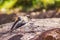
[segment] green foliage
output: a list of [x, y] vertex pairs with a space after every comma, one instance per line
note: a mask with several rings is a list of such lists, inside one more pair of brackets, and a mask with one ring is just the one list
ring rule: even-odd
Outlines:
[[3, 3], [3, 2], [4, 1], [0, 0], [0, 5], [4, 4]]
[[55, 4], [55, 0], [41, 0], [43, 4], [43, 7], [46, 8], [49, 6], [51, 6]]
[[0, 9], [6, 8], [4, 9], [16, 8], [16, 7], [21, 8], [24, 10], [29, 10], [30, 8], [32, 9], [36, 9], [45, 8], [46, 8], [50, 7], [48, 8], [52, 7], [50, 8], [57, 6], [55, 7], [60, 7], [60, 0], [2, 0], [4, 1], [0, 0]]
[[3, 5], [4, 1], [0, 0], [0, 9], [2, 5]]
[[56, 4], [56, 7], [60, 7], [60, 0], [55, 0]]
[[13, 7], [17, 1], [18, 0], [2, 0], [5, 2], [1, 2], [4, 4], [0, 5], [1, 7], [0, 6], [1, 9], [5, 8], [3, 9], [8, 9]]
[[42, 7], [42, 5], [41, 0], [32, 0], [33, 7], [36, 9], [38, 9]]

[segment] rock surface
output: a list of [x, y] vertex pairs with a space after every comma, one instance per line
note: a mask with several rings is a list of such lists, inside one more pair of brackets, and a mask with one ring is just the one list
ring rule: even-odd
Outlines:
[[[8, 32], [8, 33], [5, 33], [6, 32], [10, 30], [10, 28], [11, 28], [14, 22], [4, 24], [0, 25], [0, 40], [35, 40], [34, 38], [36, 38], [39, 37], [39, 35], [41, 35], [44, 32], [55, 28], [60, 28], [60, 18], [47, 18], [47, 19], [31, 19], [31, 21], [28, 22], [29, 22], [16, 30], [15, 30], [11, 33]], [[3, 34], [4, 32], [5, 34]]]

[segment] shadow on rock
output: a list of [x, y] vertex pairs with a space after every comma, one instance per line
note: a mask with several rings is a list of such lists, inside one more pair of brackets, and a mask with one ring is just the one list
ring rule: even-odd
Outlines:
[[16, 35], [14, 36], [7, 40], [22, 40], [20, 38], [24, 35]]

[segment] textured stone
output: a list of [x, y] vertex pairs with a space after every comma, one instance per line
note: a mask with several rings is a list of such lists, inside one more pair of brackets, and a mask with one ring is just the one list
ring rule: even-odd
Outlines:
[[[47, 30], [55, 29], [56, 28], [60, 28], [60, 18], [49, 18], [45, 19], [32, 19], [26, 24], [16, 30], [15, 30], [11, 33], [1, 34], [6, 32], [9, 31], [12, 26], [14, 22], [9, 23], [0, 25], [0, 40], [8, 40], [9, 38], [9, 40], [15, 36], [16, 35], [24, 35], [19, 39], [22, 40], [32, 40], [36, 37], [37, 39], [39, 36], [40, 35], [44, 32], [46, 31], [50, 32]], [[2, 27], [1, 28], [1, 26], [2, 26]]]

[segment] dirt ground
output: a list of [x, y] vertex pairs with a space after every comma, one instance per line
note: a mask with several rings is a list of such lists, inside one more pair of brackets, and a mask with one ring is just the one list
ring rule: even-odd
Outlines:
[[[52, 36], [52, 39], [51, 40], [53, 39], [54, 40], [56, 39], [57, 40], [59, 37], [57, 37], [57, 39], [55, 37], [53, 38], [53, 35], [52, 34], [56, 35], [56, 36], [60, 35], [59, 33], [60, 32], [59, 30], [60, 30], [60, 11], [56, 11], [56, 10], [48, 10], [48, 11], [19, 12], [19, 13], [13, 13], [8, 15], [8, 14], [2, 14], [2, 13], [0, 13], [0, 40], [40, 40], [39, 38], [41, 37], [42, 38], [45, 38], [47, 34], [48, 37], [46, 38], [46, 40], [48, 40], [48, 38], [51, 38], [51, 36], [49, 36], [49, 33], [51, 33]], [[22, 15], [22, 16], [30, 15], [30, 18], [32, 18], [29, 22], [16, 30], [15, 30], [12, 33], [8, 32], [10, 30], [16, 19], [17, 16], [17, 14], [19, 14], [21, 16]], [[41, 40], [45, 40], [45, 39], [41, 39]], [[42, 36], [45, 35], [44, 37]], [[51, 29], [53, 29], [52, 31]], [[46, 33], [44, 34], [44, 32]], [[55, 34], [55, 32], [57, 33]], [[56, 35], [56, 34], [58, 34], [58, 35]], [[55, 29], [56, 28], [56, 30]], [[48, 31], [48, 30], [50, 30]], [[47, 31], [47, 32], [46, 32]], [[57, 31], [57, 32], [56, 31]], [[7, 33], [6, 33], [7, 32]], [[46, 35], [45, 34], [46, 34]], [[36, 38], [36, 39], [35, 38]], [[54, 39], [55, 38], [55, 39]], [[59, 40], [60, 40], [60, 39]]]
[[[33, 19], [26, 24], [21, 27], [13, 31], [13, 32], [10, 33], [8, 32], [8, 33], [5, 32], [9, 31], [12, 26], [14, 22], [4, 24], [0, 25], [0, 40], [44, 40], [45, 38], [44, 37], [46, 37], [47, 40], [51, 38], [51, 40], [53, 39], [56, 39], [56, 40], [59, 39], [59, 36], [60, 36], [60, 31], [59, 30], [60, 30], [60, 18], [47, 18], [47, 19]], [[40, 38], [44, 38], [44, 39], [40, 39]], [[3, 33], [5, 33], [4, 35]], [[46, 37], [47, 34], [47, 37]], [[53, 34], [55, 34], [53, 35]], [[1, 27], [2, 26], [2, 27]], [[44, 35], [45, 35], [45, 36]], [[55, 35], [55, 36], [54, 36]]]

